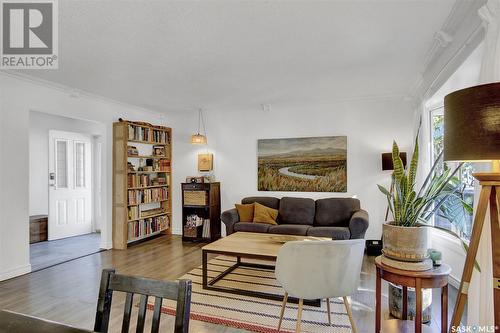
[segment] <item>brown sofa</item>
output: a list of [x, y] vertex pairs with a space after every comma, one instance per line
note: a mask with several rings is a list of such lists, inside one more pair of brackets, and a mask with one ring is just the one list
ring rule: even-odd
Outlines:
[[233, 209], [223, 212], [221, 218], [225, 225], [227, 235], [239, 231], [297, 235], [306, 235], [322, 237], [329, 237], [333, 239], [354, 239], [363, 238], [368, 227], [369, 223], [368, 213], [360, 208], [360, 203], [358, 199], [350, 198], [331, 198], [314, 200], [309, 198], [301, 198], [285, 197], [281, 199], [273, 197], [249, 197], [242, 199], [243, 205], [256, 202], [279, 211], [276, 225], [248, 222], [240, 222], [237, 210]]

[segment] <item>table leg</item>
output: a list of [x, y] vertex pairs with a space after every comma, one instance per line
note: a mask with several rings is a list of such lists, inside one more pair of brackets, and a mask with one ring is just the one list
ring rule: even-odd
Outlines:
[[375, 333], [380, 333], [381, 329], [381, 282], [380, 269], [376, 267], [376, 312], [375, 314], [376, 318], [375, 329]]
[[416, 307], [415, 312], [416, 312], [415, 317], [415, 333], [421, 333], [422, 331], [422, 296], [421, 283], [421, 279], [416, 277], [415, 290]]
[[402, 289], [402, 320], [407, 320], [408, 306], [408, 288], [405, 286], [403, 286]]
[[448, 285], [446, 285], [442, 288], [441, 293], [441, 332], [443, 333], [447, 333], [448, 331]]
[[207, 288], [208, 284], [208, 255], [207, 251], [203, 250], [202, 251], [202, 286], [204, 289]]

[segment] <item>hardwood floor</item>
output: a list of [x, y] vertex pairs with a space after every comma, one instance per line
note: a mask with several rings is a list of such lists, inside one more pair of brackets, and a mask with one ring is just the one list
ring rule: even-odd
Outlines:
[[87, 255], [101, 251], [100, 246], [100, 233], [90, 233], [84, 235], [55, 240], [36, 243], [30, 245], [30, 260], [33, 272], [42, 269]]
[[[8, 309], [88, 329], [93, 327], [101, 269], [114, 267], [119, 273], [163, 279], [175, 279], [201, 264], [201, 248], [204, 244], [183, 243], [178, 236], [163, 236], [132, 247], [127, 250], [112, 250], [98, 253], [74, 260], [0, 283], [0, 309]], [[365, 256], [358, 293], [352, 297], [353, 314], [360, 332], [374, 332], [375, 269], [373, 258]], [[197, 333], [213, 332], [222, 333], [233, 333], [246, 331], [197, 321], [191, 321], [190, 332]], [[113, 296], [112, 331], [119, 331], [125, 298], [120, 293]], [[434, 294], [433, 318], [431, 327], [434, 332], [439, 330], [439, 296]], [[169, 332], [174, 322], [163, 315], [161, 332]], [[383, 282], [383, 304], [387, 307], [387, 284]], [[454, 304], [454, 300], [450, 298], [450, 304]]]

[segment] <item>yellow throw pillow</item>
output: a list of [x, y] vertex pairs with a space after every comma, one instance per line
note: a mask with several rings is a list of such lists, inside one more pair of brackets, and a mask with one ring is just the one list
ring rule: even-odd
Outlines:
[[253, 222], [254, 216], [254, 203], [250, 204], [235, 204], [235, 206], [238, 212], [239, 218], [241, 222]]
[[254, 212], [253, 222], [258, 223], [264, 223], [268, 224], [277, 225], [276, 219], [277, 219], [278, 214], [278, 210], [267, 207], [258, 203], [255, 203]]

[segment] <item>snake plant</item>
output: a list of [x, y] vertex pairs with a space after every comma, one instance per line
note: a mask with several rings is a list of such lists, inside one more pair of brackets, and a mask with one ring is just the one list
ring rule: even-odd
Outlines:
[[[455, 225], [459, 226], [465, 215], [472, 215], [472, 208], [464, 199], [463, 191], [464, 187], [456, 176], [462, 164], [453, 169], [445, 167], [441, 173], [436, 171], [438, 163], [442, 157], [442, 153], [438, 156], [421, 187], [417, 190], [416, 178], [419, 156], [418, 133], [412, 157], [408, 170], [405, 169], [399, 153], [399, 148], [395, 140], [393, 143], [392, 156], [394, 168], [390, 190], [378, 185], [381, 192], [386, 196], [388, 204], [394, 219], [393, 225], [404, 227], [426, 226], [439, 229], [458, 238], [467, 252], [469, 245], [459, 236], [450, 230], [430, 225], [429, 222], [433, 215], [437, 215], [447, 219]], [[479, 266], [475, 263], [476, 268], [480, 270]]]
[[464, 186], [458, 180], [456, 175], [462, 165], [460, 164], [454, 169], [445, 168], [443, 172], [439, 174], [435, 171], [442, 154], [437, 158], [420, 189], [416, 190], [416, 177], [418, 165], [419, 154], [418, 135], [417, 136], [411, 161], [408, 170], [405, 170], [403, 163], [399, 155], [399, 148], [396, 142], [393, 143], [392, 156], [394, 168], [391, 189], [389, 190], [378, 184], [378, 186], [381, 192], [386, 196], [390, 210], [394, 218], [393, 224], [397, 226], [408, 227], [418, 226], [422, 224], [428, 224], [433, 215], [438, 213], [455, 224], [455, 216], [449, 212], [457, 213], [456, 209], [450, 205], [460, 206], [468, 212], [471, 208], [465, 202], [462, 195]]

